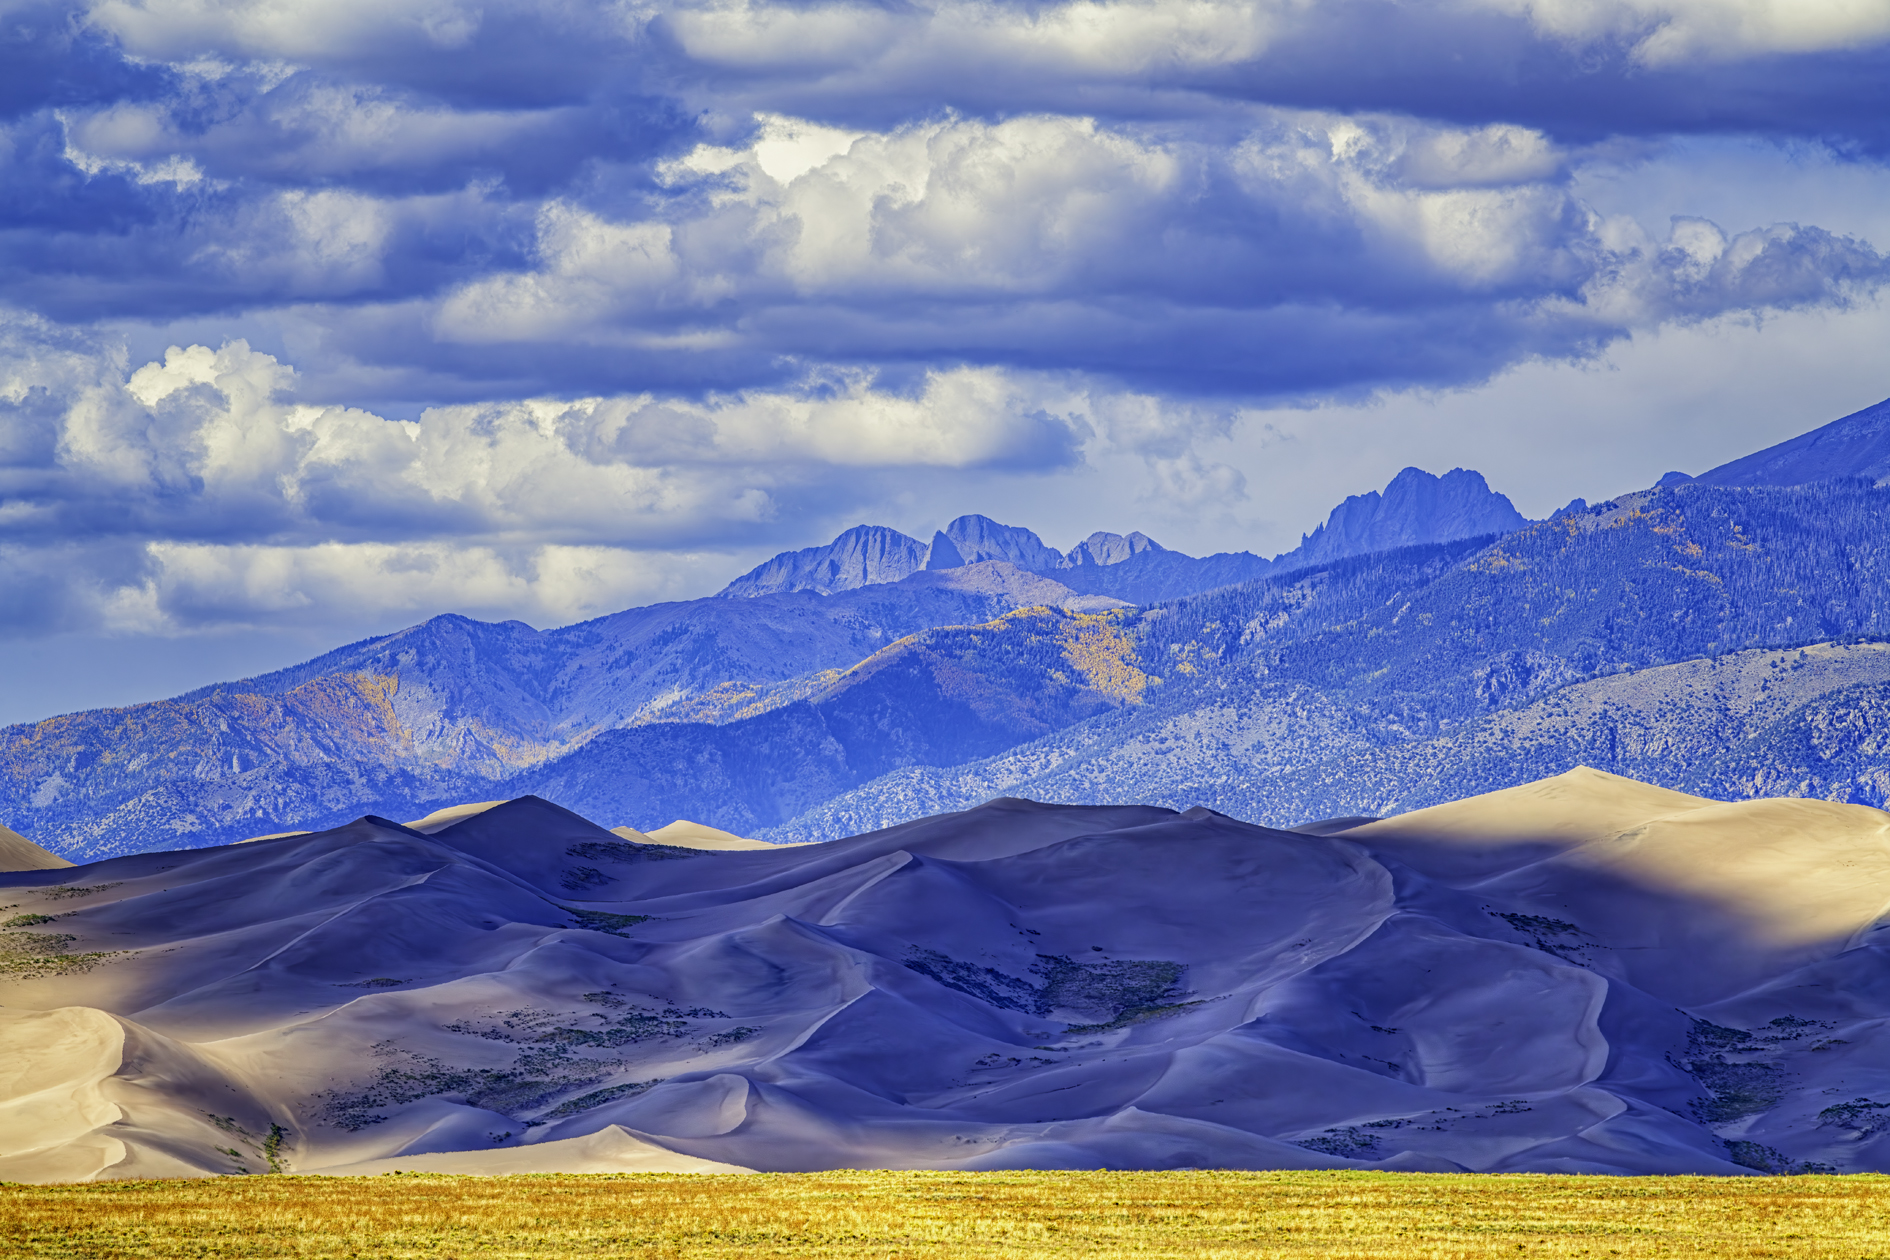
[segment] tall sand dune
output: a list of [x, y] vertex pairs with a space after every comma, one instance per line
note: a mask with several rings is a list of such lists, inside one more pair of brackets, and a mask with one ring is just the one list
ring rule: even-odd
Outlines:
[[0, 876], [0, 1179], [61, 1180], [293, 1171], [1123, 1167], [1358, 1168], [1621, 1173], [1890, 1170], [1890, 837], [1881, 811], [1812, 801], [1714, 802], [1583, 770], [1396, 818], [1279, 832], [1200, 810], [1063, 806], [1008, 799], [822, 845], [739, 847], [691, 825], [614, 832], [532, 796], [403, 825], [367, 818], [331, 831]]

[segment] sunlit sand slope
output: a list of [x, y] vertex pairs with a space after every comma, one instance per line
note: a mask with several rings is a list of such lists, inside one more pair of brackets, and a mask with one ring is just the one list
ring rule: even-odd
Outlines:
[[1890, 815], [1860, 807], [1778, 800], [1725, 805], [1582, 769], [1540, 783], [1322, 835], [1267, 830], [1200, 810], [1057, 806], [1010, 799], [820, 846], [716, 849], [643, 842], [529, 797], [413, 828], [371, 817], [329, 832], [0, 876], [0, 1180], [46, 1180], [289, 1171], [1124, 1167], [1365, 1168], [1717, 1173], [1890, 1169], [1890, 974], [1884, 947], [1890, 889]]
[[70, 868], [72, 863], [42, 848], [9, 828], [0, 825], [0, 871], [14, 871]]

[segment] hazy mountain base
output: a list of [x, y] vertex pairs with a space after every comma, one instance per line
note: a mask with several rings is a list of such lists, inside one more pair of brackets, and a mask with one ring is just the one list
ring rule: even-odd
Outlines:
[[570, 1167], [571, 1140], [603, 1135], [641, 1161], [667, 1151], [749, 1169], [1315, 1167], [1610, 1173], [1884, 1171], [1890, 1164], [1883, 904], [1890, 895], [1890, 846], [1879, 811], [1808, 801], [1713, 802], [1586, 771], [1325, 837], [1268, 830], [1199, 810], [1050, 806], [1012, 800], [815, 846], [718, 853], [631, 842], [532, 797], [493, 807], [429, 835], [372, 818], [320, 834], [0, 876], [0, 1048], [17, 1071], [0, 1081], [0, 1179], [53, 1180], [388, 1168], [391, 1157], [474, 1151], [511, 1169]]
[[1197, 805], [1278, 827], [1340, 815], [1401, 813], [1586, 766], [1717, 799], [1792, 796], [1877, 805], [1890, 797], [1890, 644], [1873, 642], [1745, 652], [1647, 669], [1570, 686], [1521, 709], [1493, 713], [1436, 738], [1388, 744], [1360, 727], [1359, 715], [1309, 687], [1260, 684], [1237, 700], [1212, 695], [1189, 707], [1162, 705], [1104, 715], [990, 758], [953, 767], [911, 766], [889, 773], [760, 835], [784, 843], [866, 831], [1008, 795], [1109, 804], [1147, 803], [1182, 809]]

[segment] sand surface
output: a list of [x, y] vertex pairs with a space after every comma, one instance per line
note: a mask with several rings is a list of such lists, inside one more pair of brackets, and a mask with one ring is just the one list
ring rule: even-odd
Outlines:
[[414, 1155], [300, 1170], [319, 1175], [347, 1176], [376, 1175], [396, 1171], [491, 1176], [538, 1173], [618, 1173], [641, 1172], [695, 1173], [744, 1173], [752, 1170], [677, 1153], [613, 1124], [592, 1134], [532, 1145]]
[[0, 872], [69, 868], [72, 863], [46, 850], [9, 828], [0, 825]]
[[1890, 1170], [1889, 814], [1816, 801], [1712, 802], [1581, 769], [1540, 783], [1319, 835], [1268, 830], [1202, 811], [1001, 801], [827, 844], [775, 848], [680, 823], [649, 833], [610, 831], [532, 797], [399, 827], [362, 821], [326, 832], [0, 876], [0, 1180], [35, 1181], [293, 1171], [1121, 1167], [1358, 1168], [1611, 1173]]
[[687, 848], [730, 851], [741, 850], [766, 850], [784, 847], [748, 838], [692, 821], [679, 819], [648, 833], [635, 833], [629, 828], [613, 828], [616, 834], [630, 838], [642, 837], [646, 842]]

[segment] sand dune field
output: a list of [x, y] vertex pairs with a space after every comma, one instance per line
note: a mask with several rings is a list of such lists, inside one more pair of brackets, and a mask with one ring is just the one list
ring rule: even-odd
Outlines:
[[611, 831], [534, 797], [440, 813], [409, 826], [371, 817], [334, 830], [55, 869], [17, 844], [0, 851], [25, 869], [0, 876], [0, 1180], [35, 1182], [411, 1168], [442, 1172], [1189, 1168], [1731, 1174], [1890, 1170], [1889, 815], [1865, 807], [1796, 800], [1718, 803], [1580, 769], [1545, 781], [1385, 820], [1278, 832], [1200, 810], [1061, 806], [1012, 799], [825, 844], [774, 848], [680, 822], [651, 834]]

